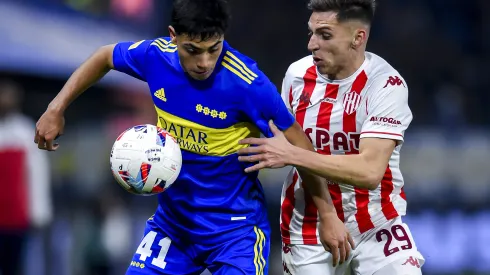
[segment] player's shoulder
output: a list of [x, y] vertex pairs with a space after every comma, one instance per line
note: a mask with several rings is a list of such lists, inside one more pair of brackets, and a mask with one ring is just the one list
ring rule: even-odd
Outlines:
[[149, 50], [153, 50], [156, 52], [167, 55], [172, 54], [177, 52], [177, 45], [173, 43], [172, 42], [170, 37], [158, 37], [160, 38], [155, 38], [148, 41], [148, 48]]
[[225, 41], [221, 61], [222, 70], [227, 74], [230, 84], [234, 86], [238, 86], [247, 89], [252, 89], [256, 87], [270, 82], [266, 75], [260, 70], [258, 66], [256, 61], [244, 54], [233, 48]]
[[[178, 62], [177, 45], [172, 43], [170, 37], [160, 37], [152, 39], [142, 40], [129, 45], [128, 51], [135, 51], [139, 52], [147, 57], [152, 60], [157, 60], [159, 64], [165, 63], [171, 65], [175, 66]], [[150, 64], [154, 64], [153, 62]]]
[[407, 87], [405, 80], [399, 72], [388, 62], [380, 56], [370, 52], [366, 52], [366, 57], [368, 60], [368, 64], [369, 64], [365, 70], [368, 80], [369, 84], [368, 85], [375, 89], [379, 90], [380, 86], [385, 88], [389, 86], [400, 86]]
[[148, 53], [156, 53], [159, 55], [171, 55], [177, 52], [177, 45], [172, 43], [170, 37], [160, 37], [158, 38], [151, 39], [136, 41], [138, 42], [132, 42], [129, 46], [128, 50], [133, 50], [144, 51]]
[[286, 72], [285, 79], [303, 79], [310, 68], [314, 67], [313, 59], [312, 54], [308, 56], [304, 57], [292, 63], [288, 68]]

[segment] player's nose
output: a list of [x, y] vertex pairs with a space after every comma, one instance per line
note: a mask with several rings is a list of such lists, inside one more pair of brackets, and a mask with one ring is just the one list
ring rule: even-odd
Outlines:
[[210, 62], [198, 62], [197, 65], [198, 70], [201, 71], [207, 71], [212, 67]]
[[317, 41], [317, 40], [314, 35], [312, 35], [309, 40], [308, 45], [308, 47], [307, 45], [309, 51], [312, 52], [317, 51], [319, 49], [319, 45]]
[[210, 59], [210, 56], [203, 55], [202, 58], [198, 59], [196, 64], [198, 68], [199, 69], [206, 70], [212, 67], [213, 61], [211, 57]]

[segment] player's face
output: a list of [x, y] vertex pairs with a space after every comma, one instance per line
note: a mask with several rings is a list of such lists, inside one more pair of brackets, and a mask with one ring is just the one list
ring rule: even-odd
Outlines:
[[178, 53], [181, 65], [186, 72], [193, 78], [197, 80], [206, 80], [213, 72], [219, 57], [222, 51], [224, 38], [223, 36], [218, 36], [210, 38], [204, 41], [198, 38], [194, 39], [190, 39], [187, 35], [179, 35], [172, 39], [178, 48]]
[[337, 12], [313, 12], [308, 23], [310, 39], [308, 44], [308, 48], [312, 53], [315, 64], [322, 75], [335, 76], [346, 66], [350, 63], [355, 52], [352, 44], [359, 38], [359, 24], [355, 22], [345, 22], [339, 23], [337, 19]]

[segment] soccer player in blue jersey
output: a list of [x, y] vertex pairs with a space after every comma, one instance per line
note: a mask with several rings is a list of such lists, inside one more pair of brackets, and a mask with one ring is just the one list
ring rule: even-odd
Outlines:
[[[64, 111], [73, 100], [112, 69], [123, 72], [147, 82], [150, 89], [158, 117], [158, 126], [165, 129], [177, 139], [182, 150], [183, 164], [179, 177], [173, 186], [158, 196], [159, 205], [153, 217], [148, 220], [144, 236], [133, 258], [127, 274], [199, 274], [206, 268], [214, 274], [267, 274], [270, 230], [267, 218], [264, 194], [256, 173], [248, 174], [244, 172], [246, 165], [238, 161], [237, 151], [245, 146], [239, 144], [239, 140], [249, 137], [258, 137], [261, 132], [268, 137], [272, 136], [268, 121], [273, 121], [292, 144], [312, 150], [312, 145], [285, 106], [275, 87], [259, 69], [254, 61], [235, 50], [223, 38], [228, 25], [229, 16], [226, 0], [175, 0], [169, 37], [133, 42], [125, 42], [102, 47], [77, 69], [37, 123], [35, 141], [40, 149], [57, 150], [59, 145], [54, 143], [54, 139], [64, 131]], [[305, 181], [325, 222], [321, 223], [321, 234], [326, 246], [343, 262], [349, 253], [348, 235], [329, 200], [327, 185], [319, 178], [302, 173]]]

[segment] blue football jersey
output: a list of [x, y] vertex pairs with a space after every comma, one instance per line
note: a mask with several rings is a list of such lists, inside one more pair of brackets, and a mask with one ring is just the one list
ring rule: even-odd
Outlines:
[[167, 190], [158, 196], [159, 206], [153, 220], [169, 235], [174, 242], [183, 241], [197, 243], [217, 243], [232, 239], [244, 234], [244, 230], [250, 230], [251, 226], [266, 222], [266, 204], [262, 187], [257, 177], [258, 173], [244, 173], [247, 164], [238, 161], [237, 150], [245, 146], [237, 143], [246, 137], [272, 136], [267, 122], [272, 119], [280, 130], [284, 130], [293, 125], [294, 119], [285, 106], [276, 88], [258, 68], [254, 61], [232, 48], [225, 42], [213, 74], [206, 80], [200, 81], [190, 78], [184, 71], [180, 64], [176, 45], [171, 43], [169, 38], [161, 38], [153, 40], [144, 40], [136, 43], [126, 42], [117, 44], [114, 50], [113, 59], [115, 69], [147, 82], [151, 92], [158, 117], [157, 125], [166, 130], [176, 138], [182, 150], [183, 163], [181, 172], [176, 182]]

